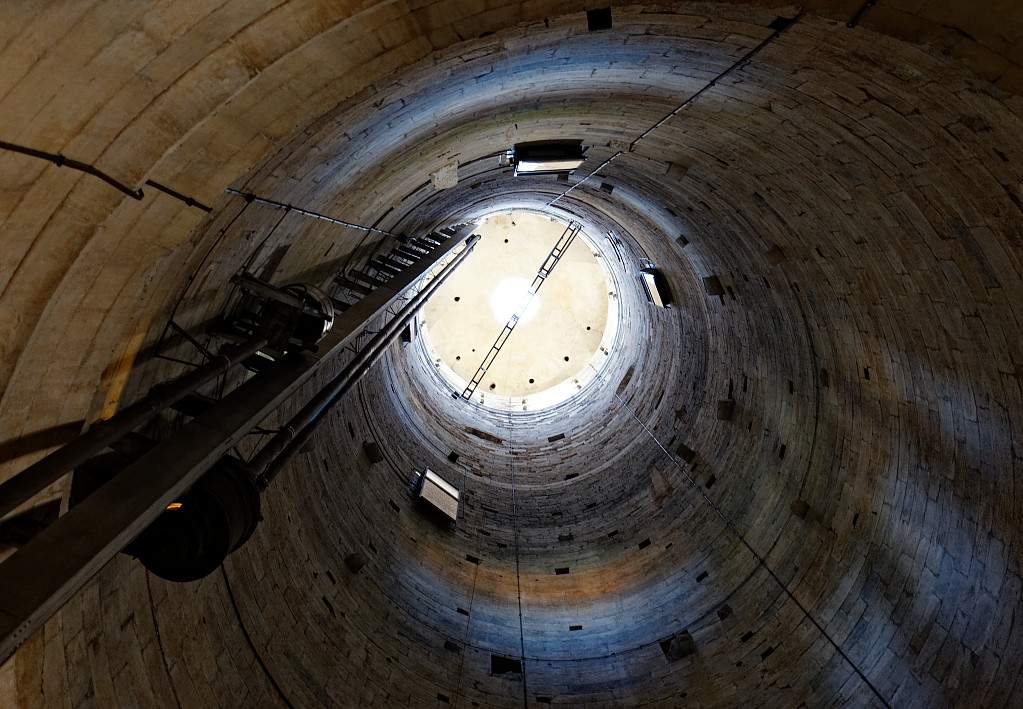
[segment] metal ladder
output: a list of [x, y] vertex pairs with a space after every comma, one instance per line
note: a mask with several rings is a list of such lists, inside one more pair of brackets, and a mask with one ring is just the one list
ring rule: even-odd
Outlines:
[[522, 313], [525, 313], [533, 298], [575, 239], [581, 229], [581, 224], [570, 222], [540, 267], [523, 301], [505, 324], [474, 375], [461, 394], [461, 398], [467, 400], [471, 398], [519, 322]]

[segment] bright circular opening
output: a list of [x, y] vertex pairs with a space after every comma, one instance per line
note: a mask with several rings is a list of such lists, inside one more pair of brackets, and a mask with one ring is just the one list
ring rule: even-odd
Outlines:
[[535, 409], [555, 404], [579, 393], [605, 363], [617, 332], [617, 301], [602, 253], [579, 227], [538, 212], [519, 210], [488, 215], [473, 230], [482, 237], [473, 252], [443, 284], [423, 309], [421, 319], [422, 347], [445, 384], [458, 394], [467, 394], [477, 404], [510, 410]]
[[540, 308], [540, 293], [530, 294], [530, 282], [523, 278], [512, 277], [504, 279], [497, 283], [490, 298], [490, 305], [496, 322], [504, 325], [514, 316], [518, 316], [518, 325], [525, 325], [533, 319]]

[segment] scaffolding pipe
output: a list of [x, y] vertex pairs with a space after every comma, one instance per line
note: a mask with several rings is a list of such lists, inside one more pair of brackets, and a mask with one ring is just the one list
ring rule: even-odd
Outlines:
[[144, 398], [119, 411], [109, 419], [99, 422], [75, 439], [0, 484], [0, 519], [5, 516], [75, 468], [140, 426], [148, 422], [158, 414], [224, 373], [236, 364], [256, 353], [267, 342], [265, 338], [257, 338], [243, 343], [226, 354], [214, 355], [209, 362], [172, 380], [154, 386]]
[[287, 462], [308, 440], [322, 420], [330, 411], [373, 365], [435, 292], [473, 249], [480, 237], [472, 234], [466, 241], [466, 246], [393, 318], [387, 323], [344, 369], [341, 373], [322, 389], [294, 416], [280, 430], [253, 458], [248, 465], [260, 490], [265, 489]]

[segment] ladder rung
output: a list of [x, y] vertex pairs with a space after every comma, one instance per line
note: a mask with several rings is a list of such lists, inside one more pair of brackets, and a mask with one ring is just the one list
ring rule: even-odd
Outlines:
[[380, 259], [392, 268], [399, 273], [409, 266], [407, 263], [394, 255], [394, 252], [381, 256]]
[[370, 261], [371, 264], [380, 271], [390, 274], [392, 276], [397, 276], [402, 272], [401, 268], [394, 266], [393, 262], [389, 263], [380, 257], [373, 257]]
[[363, 295], [369, 295], [372, 291], [372, 289], [344, 276], [340, 276], [335, 280], [338, 284], [347, 289]]
[[343, 312], [350, 308], [353, 305], [348, 302], [336, 297], [331, 297], [330, 299], [336, 311]]
[[348, 273], [371, 287], [375, 287], [386, 284], [386, 280], [377, 276], [371, 275], [359, 269], [354, 269]]
[[397, 247], [392, 253], [396, 253], [402, 257], [415, 262], [422, 258], [423, 254], [417, 253], [405, 248], [401, 247]]
[[419, 237], [413, 237], [410, 241], [412, 245], [430, 252], [436, 248], [436, 244]]

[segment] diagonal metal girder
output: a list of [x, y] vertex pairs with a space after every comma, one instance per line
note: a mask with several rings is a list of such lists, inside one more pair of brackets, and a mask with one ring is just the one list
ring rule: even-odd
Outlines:
[[457, 228], [436, 250], [345, 311], [314, 354], [305, 353], [245, 382], [198, 417], [161, 442], [40, 533], [0, 565], [0, 664], [10, 657], [21, 643], [39, 628], [125, 546], [155, 520], [171, 501], [182, 494], [254, 427], [298, 390], [322, 365], [335, 357], [370, 323], [383, 314], [425, 275], [467, 240], [471, 225]]

